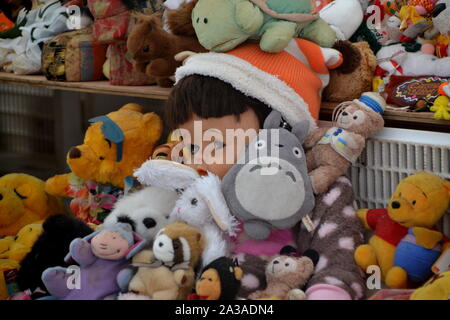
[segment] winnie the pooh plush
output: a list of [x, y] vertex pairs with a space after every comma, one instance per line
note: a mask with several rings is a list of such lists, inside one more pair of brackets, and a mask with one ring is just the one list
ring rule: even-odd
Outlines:
[[44, 219], [50, 215], [65, 212], [64, 205], [62, 200], [45, 192], [45, 182], [35, 177], [25, 174], [11, 173], [0, 178], [0, 236], [15, 236], [20, 229], [26, 225]]
[[158, 115], [151, 113], [143, 114], [142, 107], [136, 104], [128, 104], [105, 116], [96, 117], [90, 120], [91, 126], [87, 129], [83, 144], [71, 148], [67, 155], [67, 162], [72, 172], [68, 174], [58, 175], [47, 180], [46, 185], [47, 192], [53, 195], [72, 198], [70, 207], [77, 217], [88, 223], [100, 224], [111, 210], [116, 200], [124, 193], [123, 189], [133, 184], [131, 177], [133, 170], [137, 168], [152, 155], [152, 151], [162, 132], [162, 122]]
[[[429, 272], [434, 261], [430, 261], [434, 252], [440, 249], [444, 250], [449, 247], [449, 243], [439, 246], [445, 238], [443, 234], [433, 229], [435, 225], [444, 215], [450, 203], [450, 183], [430, 173], [419, 172], [402, 180], [396, 189], [391, 198], [387, 209], [362, 209], [357, 212], [367, 229], [374, 230], [374, 235], [370, 238], [368, 243], [358, 247], [354, 254], [356, 263], [365, 271], [370, 265], [377, 265], [381, 267], [382, 276], [387, 286], [393, 288], [405, 288], [408, 284], [408, 280], [415, 280], [414, 275], [418, 272], [421, 277], [424, 271], [417, 268], [424, 264], [429, 264]], [[435, 260], [439, 257], [438, 253]]]
[[39, 236], [42, 232], [42, 225], [43, 221], [38, 221], [36, 222], [25, 226], [17, 233], [16, 237], [10, 236], [0, 239], [0, 259], [10, 259], [19, 262], [22, 260], [31, 249], [33, 245], [36, 241]]

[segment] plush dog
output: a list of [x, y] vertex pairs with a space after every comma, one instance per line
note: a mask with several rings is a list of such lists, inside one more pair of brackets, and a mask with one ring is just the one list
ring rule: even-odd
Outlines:
[[175, 300], [180, 299], [184, 300], [190, 294], [195, 282], [195, 274], [194, 269], [199, 265], [202, 251], [204, 247], [204, 235], [197, 229], [190, 226], [183, 222], [175, 222], [161, 229], [154, 241], [153, 246], [153, 250], [144, 250], [134, 258], [132, 263], [134, 270], [129, 268], [121, 272], [118, 278], [120, 287], [124, 293], [128, 291], [140, 295], [148, 296], [153, 299]]
[[[101, 224], [112, 209], [115, 203], [123, 194], [123, 189], [132, 180], [131, 176], [134, 169], [138, 168], [146, 160], [151, 157], [152, 151], [162, 132], [162, 122], [158, 115], [151, 113], [142, 114], [143, 108], [136, 104], [128, 104], [105, 116], [96, 117], [90, 120], [91, 126], [87, 129], [83, 144], [70, 149], [67, 155], [67, 162], [73, 173], [54, 176], [46, 181], [46, 191], [53, 195], [72, 198], [71, 209], [77, 217], [86, 222]], [[93, 193], [96, 197], [90, 197]]]
[[0, 178], [0, 236], [16, 236], [20, 229], [27, 225], [44, 219], [51, 215], [58, 213], [62, 213], [66, 212], [63, 201], [59, 197], [51, 195], [45, 191], [45, 182], [35, 177], [25, 174], [8, 174]]
[[358, 99], [348, 102], [342, 104], [336, 108], [334, 118], [335, 126], [331, 128], [320, 128], [315, 130], [305, 141], [304, 145], [307, 150], [306, 156], [309, 174], [315, 193], [319, 194], [328, 190], [329, 186], [347, 171], [351, 164], [355, 162], [365, 147], [365, 140], [384, 126], [384, 121], [381, 115], [384, 111], [386, 103], [384, 99], [377, 93], [365, 93]]

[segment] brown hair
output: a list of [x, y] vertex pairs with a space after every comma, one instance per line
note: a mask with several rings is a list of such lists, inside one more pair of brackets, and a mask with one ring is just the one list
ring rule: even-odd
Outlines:
[[181, 79], [173, 89], [166, 103], [164, 114], [165, 124], [172, 130], [178, 128], [178, 126], [190, 120], [194, 114], [204, 119], [221, 117], [229, 115], [235, 115], [239, 121], [240, 115], [251, 108], [256, 114], [262, 127], [265, 119], [271, 110], [266, 104], [254, 98], [247, 96], [235, 89], [229, 84], [216, 78], [199, 75], [192, 75]]

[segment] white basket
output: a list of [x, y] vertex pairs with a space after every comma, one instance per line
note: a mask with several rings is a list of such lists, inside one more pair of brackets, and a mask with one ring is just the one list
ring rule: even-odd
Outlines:
[[[376, 135], [367, 141], [366, 149], [356, 163], [349, 171], [359, 208], [381, 208], [386, 207], [389, 200], [398, 183], [407, 176], [421, 170], [433, 173], [450, 181], [450, 134], [412, 130], [389, 128], [385, 128]], [[443, 222], [443, 230], [448, 236], [450, 233], [450, 215], [447, 214]]]

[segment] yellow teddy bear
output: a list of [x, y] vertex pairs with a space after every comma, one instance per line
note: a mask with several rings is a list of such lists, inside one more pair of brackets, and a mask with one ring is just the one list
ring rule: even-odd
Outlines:
[[143, 162], [150, 158], [153, 150], [162, 133], [162, 122], [158, 115], [154, 113], [143, 114], [143, 108], [136, 104], [128, 104], [105, 116], [96, 117], [88, 121], [92, 123], [86, 132], [83, 144], [70, 149], [67, 155], [67, 162], [72, 172], [69, 174], [57, 175], [46, 181], [46, 190], [51, 194], [63, 197], [72, 198], [70, 205], [72, 211], [79, 218], [88, 223], [101, 224], [114, 205], [115, 201], [123, 194], [123, 189], [129, 186], [132, 182], [133, 170], [139, 168]]
[[20, 229], [26, 225], [44, 219], [50, 215], [58, 213], [64, 213], [65, 209], [63, 201], [56, 197], [50, 195], [45, 192], [45, 182], [35, 177], [25, 174], [19, 174], [13, 173], [0, 177], [0, 236], [15, 236]]
[[[362, 209], [357, 212], [367, 229], [373, 230], [374, 234], [369, 240], [368, 244], [362, 245], [357, 248], [354, 255], [356, 262], [365, 272], [370, 265], [380, 265], [382, 277], [388, 287], [395, 288], [402, 288], [406, 287], [409, 271], [399, 267], [397, 261], [402, 262], [408, 259], [408, 255], [403, 253], [405, 248], [401, 247], [401, 252], [396, 253], [396, 249], [400, 242], [412, 245], [414, 253], [421, 250], [428, 250], [426, 254], [432, 254], [445, 236], [432, 228], [444, 215], [450, 203], [450, 183], [430, 173], [419, 172], [406, 178], [400, 182], [391, 198], [387, 209]], [[441, 247], [442, 251], [449, 247], [448, 242]], [[396, 264], [394, 268], [394, 255]], [[439, 255], [439, 251], [434, 254]]]

